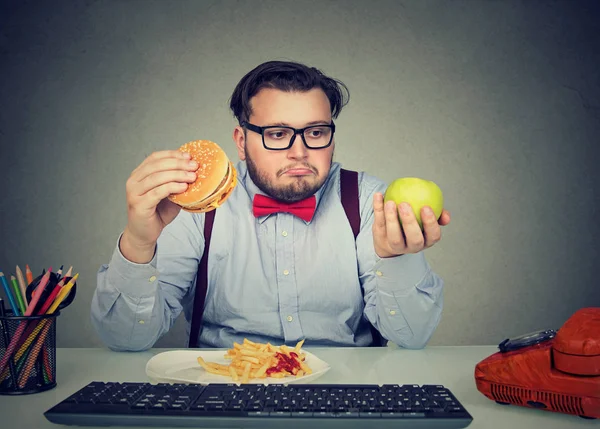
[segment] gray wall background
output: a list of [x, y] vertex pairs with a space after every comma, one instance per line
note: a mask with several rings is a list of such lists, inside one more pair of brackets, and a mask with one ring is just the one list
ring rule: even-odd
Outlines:
[[[0, 162], [0, 270], [9, 275], [28, 264], [37, 271], [48, 266], [73, 265], [80, 274], [77, 299], [59, 318], [58, 345], [64, 347], [102, 346], [89, 323], [89, 307], [99, 266], [108, 261], [126, 220], [124, 183], [132, 170], [152, 151], [178, 147], [190, 139], [208, 138], [221, 144], [232, 159], [238, 159], [230, 135], [235, 124], [226, 104], [238, 79], [260, 62], [272, 59], [291, 59], [306, 62], [346, 82], [352, 99], [338, 120], [336, 159], [349, 168], [367, 171], [390, 183], [396, 177], [416, 175], [439, 183], [453, 218], [440, 243], [426, 252], [431, 265], [445, 280], [445, 314], [429, 345], [496, 344], [505, 338], [539, 329], [558, 328], [577, 308], [600, 305], [598, 227], [600, 100], [598, 2], [590, 1], [212, 1], [13, 1], [3, 2], [0, 16]], [[184, 342], [182, 319], [157, 346], [180, 347]]]

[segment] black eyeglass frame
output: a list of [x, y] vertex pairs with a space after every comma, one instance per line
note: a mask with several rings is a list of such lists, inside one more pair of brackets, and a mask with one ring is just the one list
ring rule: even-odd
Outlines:
[[[287, 150], [292, 147], [298, 134], [300, 134], [302, 140], [305, 146], [309, 149], [316, 150], [325, 149], [331, 145], [335, 131], [335, 125], [333, 121], [329, 124], [312, 125], [304, 128], [298, 129], [287, 126], [267, 126], [263, 127], [252, 124], [246, 121], [242, 121], [240, 125], [256, 133], [261, 134], [263, 147], [268, 150]], [[291, 138], [288, 146], [280, 148], [271, 148], [266, 145], [264, 135], [265, 130], [272, 129], [281, 129], [281, 128], [293, 130], [294, 134]], [[311, 128], [315, 128], [318, 127], [326, 127], [331, 129], [331, 134], [330, 139], [327, 145], [318, 147], [312, 147], [308, 145], [304, 136], [304, 131]]]

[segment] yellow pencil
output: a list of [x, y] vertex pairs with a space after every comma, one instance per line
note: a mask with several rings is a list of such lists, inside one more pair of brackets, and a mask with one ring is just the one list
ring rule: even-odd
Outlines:
[[54, 301], [50, 307], [45, 314], [52, 314], [58, 307], [68, 294], [74, 285], [80, 273], [76, 273], [71, 279], [60, 291]]

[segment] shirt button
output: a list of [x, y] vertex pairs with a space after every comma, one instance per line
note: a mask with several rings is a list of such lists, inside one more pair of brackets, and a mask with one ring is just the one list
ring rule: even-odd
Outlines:
[[287, 231], [283, 231], [282, 234], [282, 236], [287, 237], [288, 234]]
[[288, 315], [286, 319], [288, 322], [292, 322], [293, 321], [293, 317], [290, 315], [289, 316]]
[[396, 314], [396, 311], [395, 310], [391, 310], [389, 313], [391, 314], [389, 315], [393, 315], [392, 316]]
[[377, 272], [376, 270], [376, 274], [377, 276], [381, 276], [384, 274], [382, 272], [378, 270]]
[[283, 271], [283, 273], [285, 276], [289, 275], [289, 269], [288, 271], [287, 269]]
[[150, 282], [154, 282], [156, 280], [156, 276], [152, 276], [148, 279], [149, 281]]

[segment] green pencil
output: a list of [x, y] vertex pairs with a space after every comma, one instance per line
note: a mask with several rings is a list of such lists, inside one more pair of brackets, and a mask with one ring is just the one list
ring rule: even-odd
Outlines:
[[21, 314], [25, 314], [26, 309], [22, 295], [16, 278], [14, 278], [16, 277], [11, 275], [11, 281], [16, 299], [17, 299], [18, 305], [21, 311]]

